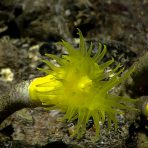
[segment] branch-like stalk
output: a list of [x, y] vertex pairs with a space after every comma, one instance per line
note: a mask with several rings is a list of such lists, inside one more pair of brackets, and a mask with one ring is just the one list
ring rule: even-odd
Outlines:
[[148, 53], [147, 51], [144, 55], [139, 58], [140, 59], [136, 61], [134, 65], [135, 65], [135, 69], [131, 76], [132, 80], [127, 82], [129, 83], [126, 83], [124, 87], [125, 87], [127, 93], [130, 94], [131, 97], [135, 98], [139, 98], [141, 96], [148, 96]]
[[9, 116], [16, 111], [21, 109], [23, 108], [32, 107], [32, 108], [34, 107], [41, 106], [41, 103], [39, 102], [32, 102], [29, 96], [29, 92], [28, 88], [30, 84], [30, 81], [25, 81], [23, 82], [22, 82], [14, 86], [8, 93], [1, 96], [0, 97], [0, 124]]

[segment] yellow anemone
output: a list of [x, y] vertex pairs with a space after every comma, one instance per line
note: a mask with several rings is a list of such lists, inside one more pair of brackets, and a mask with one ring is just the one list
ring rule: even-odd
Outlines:
[[85, 128], [88, 121], [91, 116], [93, 118], [96, 131], [96, 138], [100, 137], [99, 136], [100, 130], [100, 126], [99, 121], [103, 124], [106, 118], [108, 122], [108, 126], [110, 126], [112, 120], [117, 128], [117, 123], [116, 114], [121, 113], [121, 109], [131, 109], [127, 104], [133, 102], [133, 99], [126, 98], [108, 93], [111, 89], [119, 84], [130, 76], [134, 69], [132, 66], [128, 71], [122, 75], [120, 74], [125, 70], [120, 68], [120, 64], [110, 71], [105, 70], [114, 62], [114, 58], [104, 63], [101, 61], [105, 54], [107, 50], [105, 45], [99, 44], [99, 48], [97, 53], [93, 57], [92, 54], [93, 44], [90, 45], [89, 49], [87, 49], [86, 43], [80, 30], [79, 29], [80, 42], [79, 49], [75, 49], [71, 44], [65, 41], [58, 43], [66, 48], [64, 49], [69, 53], [60, 57], [50, 54], [45, 55], [57, 61], [58, 66], [53, 64], [46, 60], [42, 60], [50, 67], [51, 71], [46, 70], [42, 69], [41, 70], [46, 72], [48, 76], [37, 78], [31, 82], [29, 89], [30, 95], [32, 100], [42, 102], [42, 104], [46, 106], [54, 105], [64, 111], [65, 111], [65, 118], [69, 121], [78, 118], [76, 132], [75, 132], [79, 137], [85, 132]]

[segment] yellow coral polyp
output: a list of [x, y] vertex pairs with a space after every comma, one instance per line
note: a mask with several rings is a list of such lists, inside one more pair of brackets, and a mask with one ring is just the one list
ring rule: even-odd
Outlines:
[[100, 126], [99, 122], [105, 123], [104, 122], [106, 118], [108, 122], [108, 126], [110, 126], [112, 120], [117, 128], [116, 114], [121, 113], [121, 109], [131, 109], [127, 104], [134, 101], [131, 99], [122, 97], [111, 94], [109, 92], [112, 88], [116, 86], [129, 77], [132, 72], [133, 72], [134, 68], [130, 68], [128, 72], [125, 73], [121, 76], [123, 69], [120, 69], [120, 64], [110, 71], [105, 70], [114, 62], [114, 58], [104, 63], [100, 62], [106, 53], [107, 50], [105, 45], [99, 44], [99, 48], [97, 53], [93, 56], [91, 56], [93, 47], [92, 43], [88, 50], [86, 44], [86, 43], [80, 30], [79, 29], [80, 43], [79, 49], [75, 49], [71, 44], [65, 41], [58, 43], [63, 46], [68, 53], [68, 55], [64, 55], [60, 57], [50, 54], [45, 54], [49, 57], [57, 61], [58, 65], [57, 66], [46, 60], [42, 60], [50, 67], [50, 71], [42, 69], [41, 70], [46, 72], [48, 76], [37, 78], [31, 82], [29, 89], [31, 99], [35, 101], [40, 101], [46, 107], [53, 105], [59, 109], [65, 111], [65, 118], [69, 121], [78, 118], [76, 132], [75, 132], [79, 137], [85, 132], [85, 128], [88, 121], [91, 116], [93, 118], [96, 131], [96, 138], [99, 138]]

